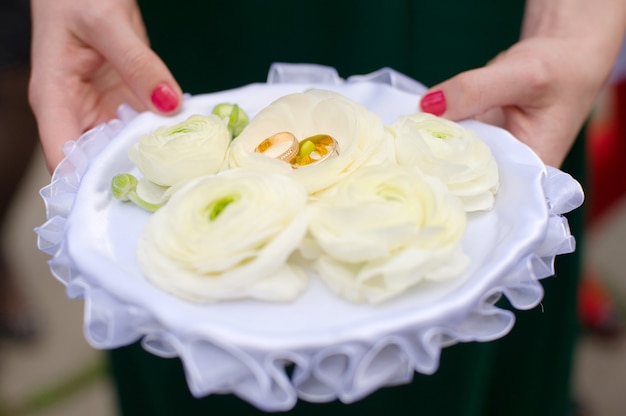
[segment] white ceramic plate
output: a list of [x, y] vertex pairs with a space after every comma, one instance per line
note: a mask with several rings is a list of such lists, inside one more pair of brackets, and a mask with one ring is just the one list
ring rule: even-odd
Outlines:
[[[418, 96], [392, 86], [360, 79], [356, 82], [340, 82], [333, 84], [254, 84], [233, 90], [187, 98], [180, 114], [172, 118], [122, 109], [119, 120], [88, 133], [70, 148], [68, 157], [56, 173], [52, 184], [42, 191], [48, 207], [48, 222], [38, 230], [41, 249], [53, 255], [51, 269], [68, 287], [69, 296], [86, 298], [85, 328], [88, 340], [98, 348], [113, 348], [143, 338], [145, 347], [158, 355], [183, 357], [192, 391], [199, 396], [216, 391], [233, 391], [265, 410], [289, 409], [296, 397], [320, 401], [338, 398], [350, 402], [381, 386], [409, 377], [404, 370], [379, 375], [362, 387], [354, 380], [376, 367], [377, 360], [387, 363], [403, 356], [410, 371], [433, 372], [437, 367], [439, 350], [450, 343], [473, 340], [485, 341], [505, 335], [514, 323], [513, 315], [492, 305], [503, 291], [517, 308], [529, 308], [541, 301], [542, 289], [536, 280], [550, 275], [554, 255], [573, 250], [573, 243], [564, 220], [547, 200], [546, 182], [555, 178], [578, 190], [576, 181], [556, 170], [547, 169], [531, 150], [503, 130], [474, 121], [461, 122], [489, 145], [500, 168], [500, 188], [492, 211], [471, 214], [462, 244], [472, 263], [461, 277], [443, 282], [424, 282], [394, 300], [376, 306], [349, 303], [331, 292], [317, 279], [311, 279], [307, 291], [292, 303], [269, 303], [247, 299], [200, 306], [177, 298], [152, 285], [142, 275], [135, 257], [135, 247], [149, 213], [135, 206], [113, 199], [109, 190], [111, 178], [120, 172], [139, 174], [127, 157], [127, 148], [141, 136], [162, 125], [171, 125], [195, 113], [208, 114], [216, 103], [235, 102], [252, 116], [276, 98], [313, 87], [332, 89], [363, 104], [380, 115], [386, 124], [417, 110]], [[226, 386], [212, 374], [218, 363], [229, 362], [229, 373], [235, 367], [253, 381], [253, 387]], [[288, 379], [280, 369], [280, 361], [296, 362], [295, 377]], [[338, 359], [346, 364], [341, 377], [336, 377], [337, 367], [324, 364]], [[383, 352], [391, 344], [399, 352], [392, 356]], [[568, 198], [574, 206], [578, 196], [572, 194]]]

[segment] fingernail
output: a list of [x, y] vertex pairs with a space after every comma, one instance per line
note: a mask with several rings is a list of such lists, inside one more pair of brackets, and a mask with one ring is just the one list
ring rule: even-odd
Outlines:
[[178, 95], [170, 85], [166, 83], [161, 83], [154, 89], [151, 96], [151, 100], [157, 110], [165, 113], [170, 112], [177, 108], [179, 103], [179, 99]]
[[445, 97], [443, 91], [438, 91], [434, 91], [427, 94], [423, 97], [420, 104], [423, 111], [434, 115], [439, 116], [446, 112], [446, 102]]

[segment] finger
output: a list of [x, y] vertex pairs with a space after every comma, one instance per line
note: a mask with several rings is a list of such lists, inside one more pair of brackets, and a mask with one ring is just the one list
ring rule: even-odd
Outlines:
[[[28, 97], [31, 108], [36, 118], [39, 137], [49, 170], [51, 174], [64, 157], [62, 146], [64, 142], [78, 138], [81, 131], [81, 125], [78, 117], [73, 114], [77, 107], [64, 101], [70, 90], [63, 81], [54, 75], [57, 71], [42, 70], [41, 68], [50, 68], [50, 65], [46, 65], [47, 57], [42, 54], [34, 54], [31, 76], [28, 89]], [[34, 43], [35, 48], [38, 43]]]
[[[128, 87], [146, 108], [161, 113], [168, 114], [176, 112], [181, 105], [182, 90], [165, 64], [155, 52], [151, 50], [145, 41], [145, 35], [142, 31], [136, 32], [136, 22], [122, 21], [107, 18], [100, 20], [92, 30], [88, 40], [116, 70]], [[101, 36], [104, 32], [109, 36]]]
[[80, 123], [72, 112], [65, 106], [58, 106], [58, 111], [52, 112], [40, 112], [37, 116], [37, 123], [40, 140], [48, 169], [51, 174], [65, 156], [63, 152], [63, 144], [69, 140], [75, 140], [80, 136], [83, 130]]
[[76, 82], [50, 77], [39, 80], [34, 86], [29, 89], [29, 97], [33, 111], [36, 117], [39, 135], [49, 171], [52, 172], [65, 156], [63, 149], [63, 144], [68, 141], [77, 139], [88, 130], [102, 123], [110, 120], [116, 116], [120, 101], [128, 103], [135, 108], [139, 108], [135, 99], [129, 91], [123, 88], [118, 92], [112, 86], [113, 93], [109, 96], [101, 97], [97, 111], [93, 109], [93, 96], [85, 89], [76, 89], [71, 86]]
[[504, 63], [501, 59], [485, 67], [464, 72], [441, 83], [431, 88], [423, 97], [420, 104], [423, 111], [455, 120], [459, 120], [478, 116], [500, 107], [530, 103], [537, 105], [534, 100], [537, 96], [537, 92], [543, 88], [540, 79], [529, 68], [509, 62]]

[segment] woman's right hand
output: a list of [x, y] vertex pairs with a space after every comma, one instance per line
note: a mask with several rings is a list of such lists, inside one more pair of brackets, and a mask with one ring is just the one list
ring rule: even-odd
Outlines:
[[135, 0], [32, 0], [33, 35], [32, 48], [32, 71], [29, 92], [29, 99], [38, 124], [40, 138], [49, 170], [53, 170], [63, 158], [62, 144], [69, 140], [75, 140], [85, 131], [116, 116], [118, 105], [129, 102], [137, 111], [150, 110], [164, 114], [176, 113], [180, 105], [182, 92], [178, 84], [164, 63], [150, 48], [140, 12]]

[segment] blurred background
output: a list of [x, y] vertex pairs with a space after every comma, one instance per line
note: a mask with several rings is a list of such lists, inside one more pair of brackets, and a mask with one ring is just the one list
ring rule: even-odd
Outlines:
[[[37, 191], [51, 181], [37, 143], [36, 125], [28, 106], [26, 93], [29, 71], [29, 35], [28, 2], [23, 0], [2, 1], [0, 10], [0, 180], [0, 416], [42, 415], [51, 416], [112, 416], [117, 414], [113, 394], [103, 354], [87, 345], [82, 332], [83, 302], [66, 298], [63, 285], [52, 277], [46, 263], [48, 256], [38, 251], [33, 229], [45, 222], [44, 205]], [[624, 252], [626, 237], [626, 180], [621, 161], [626, 155], [626, 83], [617, 71], [599, 100], [589, 124], [587, 140], [590, 172], [586, 208], [589, 213], [585, 241], [581, 242], [586, 270], [581, 286], [579, 309], [582, 325], [577, 351], [573, 384], [577, 416], [616, 416], [624, 414], [626, 407], [626, 339], [623, 335], [623, 322], [626, 303], [626, 256]]]

